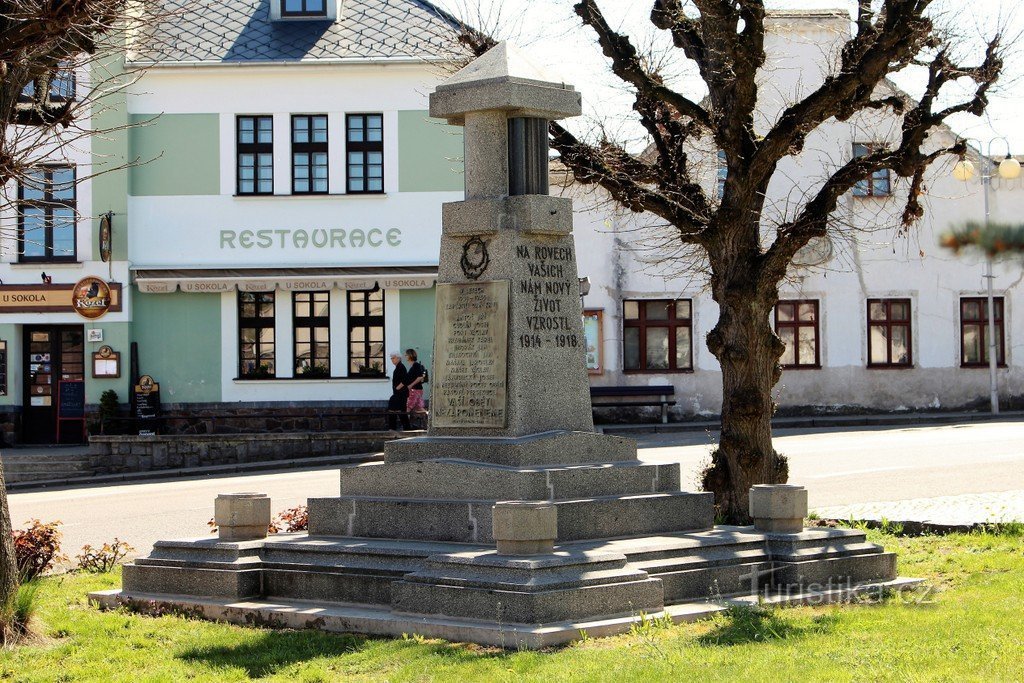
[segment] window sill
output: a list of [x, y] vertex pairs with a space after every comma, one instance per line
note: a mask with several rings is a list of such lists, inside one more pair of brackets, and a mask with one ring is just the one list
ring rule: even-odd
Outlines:
[[50, 268], [61, 268], [76, 269], [81, 268], [85, 263], [81, 261], [67, 261], [59, 260], [51, 261], [42, 260], [38, 261], [20, 261], [8, 263], [8, 265], [15, 268], [34, 269], [44, 266]]
[[912, 364], [869, 364], [865, 367], [870, 370], [910, 370], [916, 367]]
[[623, 374], [634, 375], [648, 375], [671, 374], [694, 374], [694, 369], [681, 369], [673, 370], [665, 369], [663, 370], [622, 370]]
[[341, 376], [337, 377], [313, 377], [309, 378], [299, 377], [279, 377], [257, 378], [235, 377], [232, 381], [238, 383], [314, 383], [318, 382], [325, 383], [336, 383], [352, 381], [376, 381], [380, 382], [389, 381], [389, 377], [383, 376], [377, 376], [365, 377], [353, 376], [345, 377]]
[[[975, 370], [984, 369], [990, 369], [988, 363], [978, 364], [963, 364], [963, 362], [960, 366], [961, 369], [971, 369]], [[1006, 363], [997, 363], [996, 368], [999, 369], [1005, 369], [1008, 367]]]
[[335, 193], [286, 193], [264, 194], [240, 194], [236, 193], [230, 196], [240, 199], [273, 199], [287, 197], [292, 198], [315, 199], [321, 199], [343, 197], [374, 198], [387, 198], [388, 192], [366, 193]]

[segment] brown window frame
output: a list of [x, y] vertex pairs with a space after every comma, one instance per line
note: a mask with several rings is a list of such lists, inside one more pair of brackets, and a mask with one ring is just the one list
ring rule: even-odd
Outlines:
[[[293, 373], [295, 377], [318, 377], [331, 376], [330, 333], [330, 291], [321, 290], [294, 292], [292, 297], [293, 347]], [[321, 363], [326, 370], [326, 375], [321, 371], [311, 370], [306, 373], [300, 372], [300, 345], [309, 345], [308, 368], [314, 368]], [[323, 342], [317, 342], [316, 329], [326, 329], [328, 338]], [[309, 331], [309, 342], [300, 342], [298, 332], [303, 329]], [[318, 304], [327, 304], [327, 315], [316, 315]], [[326, 344], [327, 348], [326, 356], [320, 356], [317, 352], [317, 344]], [[305, 304], [309, 306], [308, 315], [300, 315], [300, 306]], [[303, 297], [308, 297], [308, 301], [304, 301]], [[321, 301], [316, 300], [321, 297]]]
[[[346, 178], [346, 194], [385, 194], [384, 135], [384, 117], [382, 112], [368, 112], [347, 114], [345, 130], [346, 150], [345, 160]], [[380, 171], [380, 178], [381, 186], [379, 190], [368, 189], [369, 169], [379, 164], [369, 164], [368, 155], [376, 151], [381, 154]], [[370, 128], [368, 124], [369, 117], [379, 117], [381, 122], [379, 141], [368, 141]], [[362, 153], [362, 161], [358, 163], [351, 162], [351, 153]], [[360, 116], [363, 122], [361, 128], [352, 128], [352, 120]], [[361, 131], [362, 140], [352, 140], [351, 132], [357, 130]], [[359, 180], [363, 181], [363, 189], [353, 189], [353, 182]], [[361, 169], [362, 176], [353, 176], [352, 171], [357, 167]]]
[[[889, 169], [885, 168], [873, 172], [855, 184], [853, 190], [853, 196], [860, 198], [884, 198], [892, 196], [892, 175]], [[871, 154], [883, 146], [876, 143], [853, 142], [852, 148], [854, 159]], [[876, 183], [880, 182], [884, 176], [886, 190], [876, 189]], [[865, 149], [863, 156], [857, 153], [859, 146]]]
[[[276, 299], [275, 292], [245, 292], [239, 291], [237, 298], [238, 324], [238, 377], [242, 379], [270, 379], [276, 377], [277, 358], [276, 331]], [[247, 343], [243, 337], [243, 329], [253, 329], [255, 333], [253, 342], [254, 350], [255, 368], [247, 372], [244, 365], [243, 348]], [[268, 374], [261, 374], [260, 369], [264, 346], [269, 344], [273, 350], [273, 362]], [[271, 329], [274, 333], [272, 342], [262, 342], [260, 332], [265, 329]], [[261, 303], [271, 303], [271, 316], [262, 316], [259, 312]], [[251, 302], [254, 306], [254, 316], [245, 316], [243, 306]], [[261, 301], [265, 296], [269, 301]], [[249, 297], [252, 301], [245, 301]]]
[[[794, 299], [790, 300], [778, 300], [775, 309], [775, 331], [778, 336], [781, 328], [794, 329], [794, 364], [782, 364], [782, 368], [795, 370], [806, 369], [821, 369], [821, 360], [820, 307], [818, 299]], [[814, 332], [814, 363], [801, 363], [799, 339], [799, 332], [801, 328], [812, 328]], [[804, 321], [799, 319], [799, 311], [801, 305], [812, 305], [814, 309], [814, 321]], [[779, 311], [780, 306], [793, 306], [793, 318], [789, 320], [780, 320]]]
[[[386, 352], [384, 346], [386, 342], [386, 304], [383, 290], [378, 287], [370, 290], [347, 290], [346, 295], [346, 308], [348, 339], [347, 376], [378, 378], [387, 377]], [[368, 313], [371, 300], [375, 301], [379, 295], [380, 315], [372, 315]], [[353, 304], [358, 296], [362, 301], [364, 315], [353, 315]], [[353, 358], [365, 359], [364, 372], [353, 371]], [[381, 328], [381, 339], [378, 343], [371, 340], [370, 330], [377, 327]], [[353, 342], [353, 330], [363, 328], [363, 340]], [[374, 356], [371, 352], [372, 345], [380, 343], [380, 355]], [[371, 369], [374, 361], [380, 361], [380, 369], [377, 373]], [[360, 354], [353, 354], [353, 349], [358, 345], [362, 347]]]
[[[293, 195], [323, 195], [329, 193], [329, 155], [328, 142], [329, 138], [328, 115], [324, 114], [298, 114], [291, 117], [291, 189]], [[325, 173], [322, 190], [314, 190], [314, 180], [320, 180], [314, 177], [314, 170], [318, 165], [313, 162], [313, 154], [323, 154]], [[324, 123], [324, 140], [313, 142], [314, 120], [322, 119]], [[305, 120], [306, 126], [307, 142], [296, 142], [297, 129], [296, 122], [300, 120]], [[307, 178], [301, 179], [296, 177], [297, 170], [304, 165], [307, 170]], [[308, 187], [305, 191], [296, 189], [296, 182], [304, 179], [308, 183]], [[299, 153], [307, 155], [307, 163], [303, 164], [296, 163], [296, 157]]]
[[[274, 194], [274, 146], [273, 142], [274, 130], [273, 115], [246, 114], [236, 116], [235, 142], [236, 148], [236, 196], [270, 196]], [[253, 191], [243, 191], [242, 186], [242, 168], [241, 159], [243, 154], [250, 154], [254, 156], [253, 174]], [[269, 154], [271, 159], [270, 174], [270, 191], [260, 191], [259, 158], [261, 154]], [[253, 142], [241, 142], [242, 120], [252, 119], [253, 123]], [[260, 120], [270, 120], [270, 143], [259, 142], [259, 124]]]
[[[913, 301], [909, 298], [872, 298], [867, 300], [866, 307], [867, 335], [867, 368], [896, 369], [913, 368]], [[884, 327], [886, 331], [886, 337], [888, 341], [886, 357], [887, 361], [883, 363], [872, 362], [872, 327]], [[907, 351], [907, 362], [892, 362], [892, 339], [891, 330], [895, 327], [906, 327]], [[883, 321], [873, 321], [871, 317], [871, 308], [872, 304], [884, 304], [887, 318]], [[907, 308], [907, 320], [893, 320], [891, 312], [893, 304], [905, 304]]]
[[[628, 299], [622, 301], [621, 309], [623, 330], [622, 365], [624, 374], [663, 374], [692, 373], [694, 369], [693, 342], [693, 299]], [[667, 328], [669, 332], [669, 368], [647, 368], [647, 340], [646, 329], [653, 328]], [[625, 343], [626, 329], [639, 329], [638, 338], [640, 368], [626, 368]], [[678, 345], [678, 332], [680, 328], [688, 330], [688, 348], [689, 367], [679, 368], [676, 364]], [[647, 304], [665, 304], [670, 315], [664, 319], [647, 319]], [[679, 302], [686, 302], [689, 309], [689, 318], [676, 318], [676, 309]], [[626, 305], [636, 303], [638, 310], [638, 318], [627, 318]]]
[[[969, 297], [960, 297], [959, 312], [960, 342], [961, 359], [960, 368], [989, 368], [988, 352], [989, 348], [987, 337], [989, 328], [988, 319], [988, 302], [985, 296]], [[995, 321], [998, 333], [997, 367], [1003, 368], [1007, 367], [1005, 341], [1006, 332], [1005, 323], [1005, 299], [1001, 296], [994, 297]], [[967, 325], [978, 325], [980, 340], [983, 357], [980, 362], [965, 362], [965, 333]], [[964, 308], [967, 303], [977, 303], [981, 313], [980, 318], [972, 319], [965, 318]]]
[[[56, 165], [45, 165], [29, 169], [27, 173], [42, 172], [42, 199], [27, 199], [25, 195], [26, 185], [24, 180], [18, 182], [17, 194], [18, 200], [17, 212], [18, 220], [17, 226], [18, 258], [18, 263], [76, 263], [78, 258], [77, 247], [77, 226], [78, 222], [77, 205], [77, 170], [76, 166]], [[44, 232], [43, 245], [44, 255], [25, 255], [25, 222], [26, 208], [41, 211]], [[54, 251], [54, 210], [65, 209], [71, 211], [71, 225], [73, 250], [71, 254], [57, 255]], [[72, 179], [68, 185], [73, 196], [69, 199], [54, 198], [54, 171], [70, 171]]]

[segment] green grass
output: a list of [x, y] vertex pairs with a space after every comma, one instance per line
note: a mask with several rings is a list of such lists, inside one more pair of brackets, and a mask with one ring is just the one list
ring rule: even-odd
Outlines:
[[712, 620], [673, 627], [654, 619], [617, 638], [592, 639], [553, 651], [505, 653], [494, 649], [414, 638], [390, 640], [318, 633], [249, 629], [170, 616], [152, 618], [122, 612], [100, 613], [86, 604], [86, 592], [118, 586], [119, 574], [77, 575], [44, 579], [39, 592], [38, 638], [31, 644], [0, 652], [0, 679], [19, 681], [168, 681], [187, 680], [364, 681], [577, 681], [741, 680], [802, 681], [949, 680], [1020, 681], [1024, 677], [1024, 538], [1018, 528], [1001, 533], [900, 538], [872, 530], [871, 538], [900, 553], [900, 575], [928, 577], [932, 590], [872, 604], [776, 610], [758, 609], [736, 610]]

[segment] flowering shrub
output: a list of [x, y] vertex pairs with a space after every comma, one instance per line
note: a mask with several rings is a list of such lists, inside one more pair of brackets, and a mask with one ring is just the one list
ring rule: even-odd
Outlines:
[[30, 520], [28, 529], [13, 530], [13, 537], [16, 563], [21, 583], [27, 583], [49, 570], [55, 563], [68, 559], [60, 553], [60, 545], [61, 533], [58, 528], [60, 524], [60, 520], [44, 524], [37, 519]]
[[76, 556], [79, 570], [94, 573], [103, 573], [108, 572], [130, 553], [136, 550], [127, 543], [115, 538], [112, 544], [105, 543], [99, 548], [94, 549], [91, 545], [85, 545], [82, 549], [80, 554]]
[[308, 531], [308, 507], [303, 505], [280, 512], [277, 517], [277, 524], [279, 531], [291, 532]]

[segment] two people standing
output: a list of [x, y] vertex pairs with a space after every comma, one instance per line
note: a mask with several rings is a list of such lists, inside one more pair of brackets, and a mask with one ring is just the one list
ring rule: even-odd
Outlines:
[[402, 429], [411, 430], [410, 414], [425, 412], [423, 393], [423, 385], [427, 380], [427, 372], [423, 365], [419, 363], [416, 351], [408, 348], [405, 353], [405, 358], [410, 364], [408, 368], [403, 364], [401, 355], [395, 351], [389, 355], [394, 367], [392, 378], [393, 394], [389, 400], [388, 409], [388, 427], [392, 430], [397, 429], [398, 420], [401, 420]]

